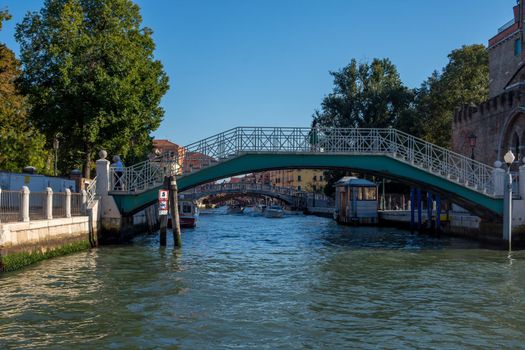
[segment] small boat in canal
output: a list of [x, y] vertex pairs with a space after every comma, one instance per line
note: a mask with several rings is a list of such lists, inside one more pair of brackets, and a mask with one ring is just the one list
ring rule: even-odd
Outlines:
[[264, 213], [265, 217], [270, 218], [282, 218], [284, 215], [284, 210], [281, 206], [277, 205], [272, 205], [267, 208], [266, 209]]
[[[199, 214], [199, 210], [195, 204], [191, 201], [179, 200], [178, 204], [179, 218], [179, 223], [181, 228], [195, 228]], [[168, 227], [172, 227], [171, 216], [168, 216]]]
[[253, 207], [252, 215], [255, 216], [263, 216], [265, 212], [267, 207], [266, 205], [258, 204]]
[[179, 218], [180, 226], [184, 228], [192, 228], [196, 226], [198, 215], [199, 217], [199, 210], [195, 204], [191, 201], [179, 201]]
[[229, 205], [228, 208], [227, 213], [230, 214], [243, 214], [245, 208], [239, 205]]

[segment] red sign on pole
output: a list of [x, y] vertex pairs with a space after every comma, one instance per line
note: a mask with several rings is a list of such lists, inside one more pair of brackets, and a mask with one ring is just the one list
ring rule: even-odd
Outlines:
[[168, 190], [159, 190], [158, 197], [159, 212], [159, 216], [168, 215], [168, 200], [169, 202], [168, 194]]

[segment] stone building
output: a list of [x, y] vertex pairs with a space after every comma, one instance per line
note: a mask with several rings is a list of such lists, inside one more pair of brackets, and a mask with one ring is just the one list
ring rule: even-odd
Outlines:
[[492, 165], [496, 160], [502, 160], [504, 154], [511, 149], [519, 162], [525, 155], [525, 71], [524, 30], [524, 0], [519, 0], [517, 5], [513, 7], [514, 18], [498, 29], [498, 33], [488, 41], [489, 63], [489, 100], [479, 105], [467, 105], [457, 110], [454, 116], [452, 134], [452, 147], [454, 151], [470, 156], [473, 153], [476, 160]]
[[269, 174], [270, 184], [274, 186], [291, 188], [299, 191], [314, 192], [322, 192], [325, 185], [326, 185], [326, 181], [323, 170], [307, 169], [285, 169], [283, 170], [273, 170], [268, 172]]

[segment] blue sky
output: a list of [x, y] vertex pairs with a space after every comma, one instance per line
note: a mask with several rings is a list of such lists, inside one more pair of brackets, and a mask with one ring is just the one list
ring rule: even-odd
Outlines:
[[[416, 87], [436, 69], [441, 69], [447, 62], [447, 53], [465, 44], [486, 43], [499, 27], [512, 18], [512, 10], [515, 0], [396, 0], [139, 0], [145, 25], [153, 29], [157, 47], [156, 57], [161, 60], [170, 79], [170, 89], [162, 101], [166, 114], [161, 127], [153, 135], [159, 138], [166, 138], [183, 145], [236, 126], [308, 126], [313, 112], [319, 107], [322, 97], [332, 90], [332, 80], [328, 72], [344, 67], [353, 58], [369, 60], [375, 57], [389, 57], [397, 67], [406, 86]], [[44, 0], [0, 0], [0, 8], [8, 8], [13, 15], [13, 20], [6, 24], [0, 39], [18, 53], [18, 45], [13, 37], [15, 23], [19, 22], [27, 11], [40, 10]]]

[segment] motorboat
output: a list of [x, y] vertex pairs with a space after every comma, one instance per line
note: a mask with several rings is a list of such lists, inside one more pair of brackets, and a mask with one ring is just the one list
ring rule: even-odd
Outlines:
[[179, 219], [180, 227], [187, 228], [192, 228], [196, 226], [198, 215], [199, 217], [199, 210], [197, 206], [191, 201], [185, 201], [183, 200], [178, 202]]
[[284, 215], [284, 210], [281, 206], [277, 205], [272, 205], [268, 207], [267, 207], [264, 213], [265, 217], [270, 218], [282, 218]]
[[243, 214], [245, 208], [239, 205], [229, 205], [228, 208], [227, 213], [230, 214]]
[[253, 207], [252, 215], [256, 216], [260, 216], [264, 215], [265, 212], [267, 207], [266, 205], [258, 204]]

